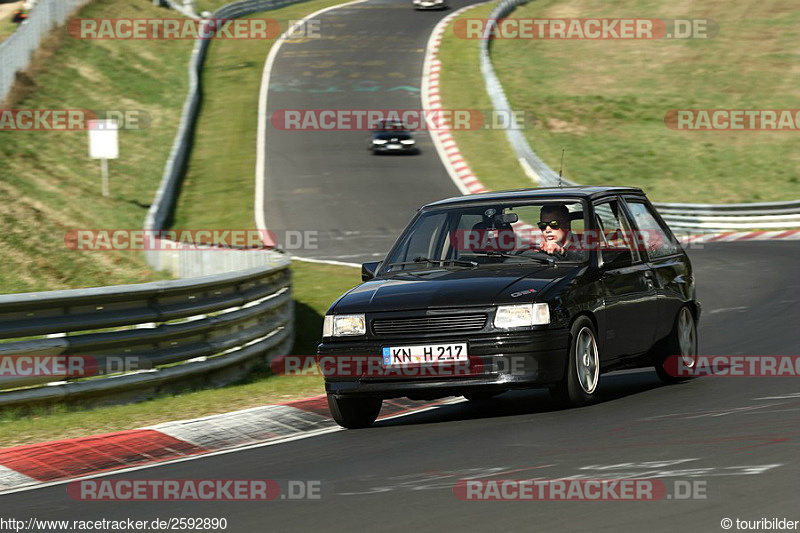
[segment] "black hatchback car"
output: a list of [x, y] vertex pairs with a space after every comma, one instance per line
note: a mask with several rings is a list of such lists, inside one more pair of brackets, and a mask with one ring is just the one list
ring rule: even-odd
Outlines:
[[372, 128], [368, 146], [373, 154], [417, 154], [419, 151], [412, 133], [403, 122], [392, 120], [379, 120]]
[[672, 354], [687, 368], [695, 365], [700, 311], [690, 259], [641, 189], [617, 187], [568, 187], [515, 190], [459, 197], [432, 203], [421, 208], [382, 262], [362, 265], [362, 284], [344, 294], [327, 310], [317, 360], [324, 373], [331, 415], [346, 428], [368, 427], [377, 418], [383, 399], [398, 397], [425, 399], [462, 395], [472, 400], [485, 399], [512, 389], [548, 387], [557, 403], [577, 407], [595, 399], [601, 372], [654, 365], [659, 376], [668, 383], [679, 379], [665, 367]]

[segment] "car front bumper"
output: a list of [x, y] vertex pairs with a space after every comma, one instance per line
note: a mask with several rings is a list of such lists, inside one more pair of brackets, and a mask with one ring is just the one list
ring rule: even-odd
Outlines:
[[418, 149], [417, 150], [416, 144], [410, 145], [397, 144], [398, 148], [391, 147], [387, 144], [388, 145], [378, 145], [372, 144], [372, 151], [375, 153], [388, 154], [392, 153], [399, 154], [409, 154], [416, 153]]
[[443, 339], [424, 338], [395, 340], [391, 339], [323, 342], [318, 349], [318, 357], [365, 357], [376, 366], [382, 365], [382, 347], [466, 342], [470, 361], [478, 364], [469, 366], [480, 369], [475, 374], [450, 376], [436, 375], [391, 377], [368, 375], [343, 377], [339, 376], [326, 376], [326, 392], [340, 396], [380, 397], [386, 399], [406, 396], [415, 399], [429, 399], [483, 392], [500, 392], [511, 389], [529, 388], [552, 385], [561, 380], [564, 374], [568, 351], [569, 331], [565, 329], [543, 329], [533, 331], [469, 336], [458, 339], [450, 337]]

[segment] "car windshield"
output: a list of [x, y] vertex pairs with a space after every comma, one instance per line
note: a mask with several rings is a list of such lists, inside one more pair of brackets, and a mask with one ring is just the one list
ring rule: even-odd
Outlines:
[[398, 121], [386, 120], [376, 122], [373, 126], [373, 129], [381, 131], [389, 131], [406, 130], [408, 129], [402, 122]]
[[411, 135], [405, 131], [395, 131], [385, 132], [376, 132], [373, 137], [377, 139], [389, 140], [394, 139], [403, 140], [412, 139]]
[[579, 237], [586, 226], [585, 219], [586, 208], [580, 200], [556, 200], [517, 201], [471, 204], [462, 206], [435, 208], [423, 211], [393, 249], [383, 266], [383, 273], [437, 269], [486, 268], [500, 266], [527, 264], [552, 265], [561, 262], [580, 262], [588, 260], [588, 251], [579, 244]]

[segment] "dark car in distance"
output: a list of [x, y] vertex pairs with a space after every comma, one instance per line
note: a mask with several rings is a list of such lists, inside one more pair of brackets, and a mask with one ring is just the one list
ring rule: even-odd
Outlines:
[[415, 10], [426, 10], [437, 9], [442, 10], [448, 8], [447, 0], [413, 0], [412, 4], [413, 4]]
[[666, 368], [668, 358], [693, 368], [697, 352], [697, 323], [701, 314], [691, 262], [680, 244], [641, 189], [621, 187], [567, 187], [503, 191], [446, 199], [422, 207], [382, 261], [362, 265], [362, 283], [333, 302], [325, 317], [322, 342], [318, 348], [317, 363], [341, 370], [324, 373], [330, 410], [337, 423], [348, 428], [368, 427], [376, 419], [384, 398], [404, 397], [423, 400], [462, 395], [471, 400], [485, 399], [512, 389], [547, 387], [556, 401], [565, 406], [587, 405], [596, 398], [601, 373], [619, 369], [652, 366], [665, 382], [680, 380]]
[[402, 154], [414, 154], [418, 153], [416, 142], [412, 133], [403, 122], [389, 119], [376, 121], [371, 130], [371, 134], [368, 147], [374, 154], [383, 154], [387, 153]]

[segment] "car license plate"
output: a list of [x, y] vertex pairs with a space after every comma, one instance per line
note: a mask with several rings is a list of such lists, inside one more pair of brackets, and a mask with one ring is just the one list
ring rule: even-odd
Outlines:
[[390, 144], [386, 146], [390, 149], [401, 149], [402, 147], [401, 145], [397, 144]]
[[453, 343], [451, 344], [425, 345], [394, 347], [384, 347], [382, 351], [384, 366], [398, 366], [414, 364], [447, 362], [464, 361], [468, 361], [467, 348], [467, 343]]

